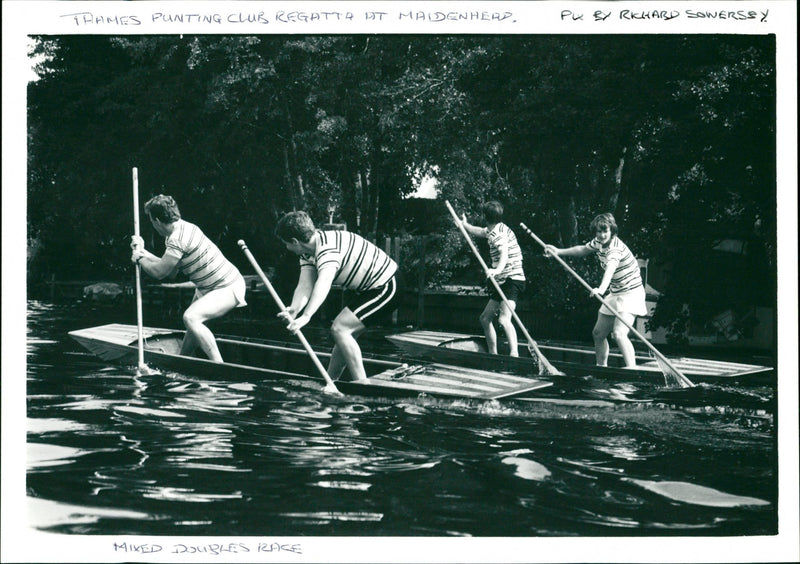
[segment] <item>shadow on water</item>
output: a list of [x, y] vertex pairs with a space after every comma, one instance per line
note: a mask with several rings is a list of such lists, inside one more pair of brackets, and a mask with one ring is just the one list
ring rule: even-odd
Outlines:
[[675, 535], [767, 535], [777, 533], [777, 464], [774, 391], [768, 388], [705, 385], [689, 390], [668, 390], [650, 385], [606, 382], [594, 378], [565, 379], [535, 398], [498, 402], [457, 400], [336, 397], [322, 394], [316, 380], [232, 382], [171, 372], [137, 377], [133, 368], [104, 365], [65, 336], [72, 329], [118, 321], [119, 312], [31, 302], [28, 311], [27, 487], [31, 526], [46, 531], [73, 534], [189, 535], [544, 536]]

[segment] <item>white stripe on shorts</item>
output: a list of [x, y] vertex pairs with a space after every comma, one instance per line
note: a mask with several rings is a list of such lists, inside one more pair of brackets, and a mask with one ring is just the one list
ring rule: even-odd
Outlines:
[[362, 321], [379, 310], [388, 302], [392, 299], [396, 291], [396, 280], [393, 276], [388, 283], [383, 288], [380, 294], [373, 299], [363, 304], [353, 312], [356, 317]]

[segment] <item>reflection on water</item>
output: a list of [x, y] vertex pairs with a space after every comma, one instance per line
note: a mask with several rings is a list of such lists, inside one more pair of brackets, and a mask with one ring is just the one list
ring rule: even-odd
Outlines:
[[155, 518], [145, 513], [133, 511], [97, 507], [79, 506], [45, 500], [33, 497], [28, 497], [28, 516], [31, 526], [45, 530], [52, 530], [64, 526], [73, 527], [91, 525], [95, 525], [103, 519], [113, 519], [138, 521], [143, 520], [151, 520]]
[[555, 536], [632, 535], [768, 535], [777, 532], [777, 489], [773, 390], [767, 387], [704, 386], [674, 394], [636, 384], [611, 384], [597, 380], [554, 389], [532, 401], [479, 402], [430, 399], [400, 400], [326, 396], [315, 381], [228, 382], [173, 372], [138, 376], [134, 368], [105, 365], [68, 340], [68, 330], [120, 320], [116, 311], [33, 303], [29, 304], [27, 387], [27, 486], [31, 526], [52, 532], [88, 534], [229, 535]]

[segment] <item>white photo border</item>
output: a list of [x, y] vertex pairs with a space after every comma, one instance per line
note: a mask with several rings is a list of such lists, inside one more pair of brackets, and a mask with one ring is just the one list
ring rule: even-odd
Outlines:
[[[303, 537], [280, 539], [285, 543], [299, 542], [304, 546], [303, 555], [258, 555], [261, 562], [749, 562], [800, 560], [798, 511], [797, 202], [797, 62], [796, 5], [795, 1], [617, 2], [447, 2], [347, 1], [343, 2], [133, 1], [3, 1], [3, 192], [2, 249], [3, 253], [2, 340], [2, 562], [162, 562], [167, 554], [115, 554], [111, 547], [126, 538], [48, 534], [26, 527], [25, 468], [25, 373], [25, 276], [25, 197], [18, 196], [26, 185], [26, 86], [31, 73], [28, 55], [29, 34], [356, 34], [361, 33], [490, 34], [667, 34], [676, 33], [775, 34], [777, 53], [778, 262], [779, 418], [779, 534], [773, 537], [511, 538], [351, 538]], [[438, 14], [465, 10], [488, 14], [468, 22], [430, 16], [420, 19], [398, 17], [399, 12]], [[687, 18], [687, 10], [706, 11], [755, 12], [754, 19]], [[220, 14], [220, 20], [199, 17], [183, 24], [170, 23], [154, 13]], [[623, 18], [624, 10], [634, 13], [661, 11], [678, 17]], [[214, 556], [214, 561], [253, 562], [253, 554]], [[343, 16], [309, 19], [308, 14], [323, 12], [354, 14], [353, 19]], [[136, 537], [135, 541], [164, 544], [182, 539]], [[253, 538], [224, 538], [225, 542], [254, 542]], [[173, 561], [200, 562], [198, 557], [178, 557]], [[261, 12], [271, 22], [265, 25], [258, 16]], [[607, 19], [598, 19], [597, 12], [611, 14]], [[275, 18], [283, 10], [285, 22]]]

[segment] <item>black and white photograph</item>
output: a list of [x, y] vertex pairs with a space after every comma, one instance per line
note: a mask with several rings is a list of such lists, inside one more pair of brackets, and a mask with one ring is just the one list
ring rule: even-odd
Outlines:
[[2, 561], [7, 562], [764, 562], [800, 560], [798, 494], [796, 3], [779, 1], [686, 2], [297, 2], [211, 1], [3, 2], [3, 226]]

